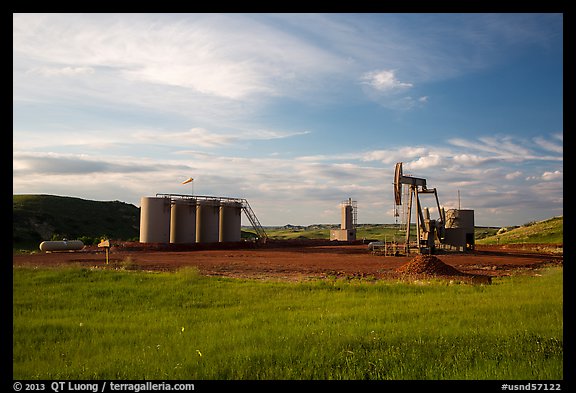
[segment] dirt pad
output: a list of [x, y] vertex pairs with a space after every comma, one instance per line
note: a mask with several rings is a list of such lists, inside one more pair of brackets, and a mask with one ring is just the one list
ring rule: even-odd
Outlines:
[[491, 277], [489, 276], [465, 273], [443, 262], [435, 256], [431, 255], [418, 255], [407, 263], [396, 269], [397, 272], [408, 276], [431, 276], [436, 277], [440, 276], [445, 277], [452, 277], [465, 278], [465, 281], [469, 281], [473, 283], [486, 284], [491, 284]]
[[[327, 241], [278, 241], [263, 245], [246, 244], [230, 245], [212, 245], [208, 247], [191, 247], [153, 246], [136, 243], [117, 243], [110, 251], [110, 264], [106, 264], [104, 252], [95, 246], [87, 247], [82, 251], [42, 253], [13, 254], [13, 266], [81, 266], [89, 268], [153, 271], [169, 272], [192, 266], [198, 269], [201, 275], [256, 279], [302, 280], [334, 277], [359, 280], [390, 279], [429, 279], [431, 274], [419, 273], [408, 275], [397, 270], [418, 256], [381, 256], [370, 253], [366, 244], [345, 244]], [[439, 273], [439, 264], [430, 267], [437, 277], [464, 282], [483, 279], [514, 274], [535, 274], [540, 269], [547, 266], [562, 266], [563, 258], [561, 253], [546, 253], [540, 250], [477, 246], [473, 252], [436, 254], [444, 266]], [[450, 276], [449, 266], [462, 274]]]

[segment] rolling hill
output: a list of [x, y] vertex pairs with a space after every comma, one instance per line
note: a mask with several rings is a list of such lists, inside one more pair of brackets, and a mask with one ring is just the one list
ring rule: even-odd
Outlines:
[[13, 195], [13, 246], [20, 244], [24, 245], [34, 243], [36, 248], [38, 243], [44, 240], [68, 238], [66, 239], [76, 239], [80, 237], [99, 238], [103, 236], [116, 239], [129, 240], [139, 237], [140, 209], [133, 205], [118, 201], [96, 201], [70, 197], [50, 195]]
[[546, 244], [563, 244], [563, 215], [538, 222], [532, 222], [518, 227], [508, 228], [502, 228], [495, 234], [476, 241], [477, 244], [517, 244], [522, 243], [537, 244], [541, 243]]

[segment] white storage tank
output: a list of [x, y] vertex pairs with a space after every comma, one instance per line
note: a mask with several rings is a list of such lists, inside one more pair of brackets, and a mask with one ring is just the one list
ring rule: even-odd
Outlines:
[[198, 200], [196, 207], [196, 243], [214, 243], [219, 241], [219, 230], [220, 202], [217, 200]]
[[196, 242], [196, 199], [177, 199], [172, 202], [170, 222], [170, 243], [181, 244], [190, 244]]
[[221, 202], [219, 220], [219, 242], [237, 242], [241, 241], [241, 215], [242, 207], [241, 203], [235, 202]]
[[166, 197], [141, 197], [141, 204], [140, 231], [140, 243], [168, 243], [170, 240], [170, 227], [171, 205], [170, 198]]

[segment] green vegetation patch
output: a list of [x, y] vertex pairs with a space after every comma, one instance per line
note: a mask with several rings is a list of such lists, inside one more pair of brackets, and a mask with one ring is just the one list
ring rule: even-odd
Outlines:
[[541, 270], [541, 276], [515, 276], [495, 279], [490, 286], [449, 285], [445, 282], [407, 283], [388, 281], [361, 283], [335, 279], [295, 283], [204, 277], [190, 267], [175, 273], [153, 273], [76, 268], [56, 269], [17, 268], [13, 270], [13, 379], [413, 379], [563, 379], [562, 290], [562, 268]]

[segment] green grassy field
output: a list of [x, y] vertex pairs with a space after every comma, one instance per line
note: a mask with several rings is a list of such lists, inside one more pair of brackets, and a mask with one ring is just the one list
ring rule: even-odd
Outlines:
[[[267, 234], [271, 239], [284, 240], [301, 238], [312, 239], [330, 239], [330, 230], [329, 226], [316, 225], [299, 229], [271, 228], [266, 229]], [[382, 241], [387, 240], [392, 241], [395, 237], [397, 240], [404, 239], [405, 235], [400, 229], [399, 225], [389, 224], [379, 224], [377, 225], [364, 224], [357, 226], [357, 239], [363, 239], [378, 240]], [[339, 229], [339, 226], [334, 227]]]
[[[475, 227], [475, 244], [536, 244], [563, 244], [563, 215], [538, 222], [532, 222], [516, 227], [505, 228], [504, 233], [497, 234], [500, 228], [496, 227]], [[330, 227], [319, 225], [295, 229], [289, 228], [266, 228], [267, 233], [270, 238], [283, 240], [300, 238], [315, 239], [330, 239]], [[405, 234], [397, 224], [362, 224], [357, 227], [357, 239], [366, 239], [382, 241], [404, 240]], [[411, 231], [413, 240], [415, 239], [416, 227], [413, 223]]]
[[67, 268], [38, 269], [15, 267], [13, 273], [13, 379], [312, 379], [563, 379], [562, 268], [541, 269], [539, 276], [520, 275], [495, 279], [490, 286], [450, 285], [445, 281], [418, 282], [321, 280], [295, 283], [202, 277], [193, 268], [174, 273], [155, 273]]

